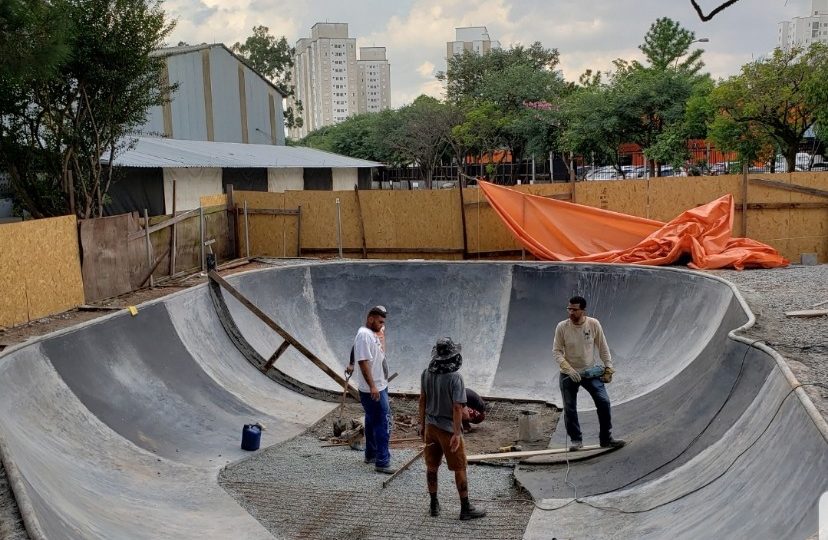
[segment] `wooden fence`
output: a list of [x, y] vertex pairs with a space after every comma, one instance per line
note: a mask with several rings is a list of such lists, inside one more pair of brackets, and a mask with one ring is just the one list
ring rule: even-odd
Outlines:
[[[202, 240], [215, 240], [211, 247], [220, 261], [245, 256], [293, 257], [298, 256], [335, 257], [342, 250], [343, 257], [396, 259], [419, 258], [453, 260], [487, 258], [502, 259], [529, 258], [476, 187], [457, 189], [406, 191], [339, 191], [237, 192], [201, 197], [201, 209], [148, 219], [133, 214], [77, 222], [72, 216], [0, 225], [0, 327], [18, 324], [89, 302], [126, 293], [154, 281], [199, 270], [202, 266]], [[736, 201], [735, 236], [745, 236], [770, 244], [796, 263], [802, 253], [816, 253], [820, 262], [828, 262], [828, 173], [794, 173], [769, 175], [695, 177], [542, 184], [515, 187], [521, 191], [666, 222], [686, 210], [732, 192]]]
[[83, 303], [84, 295], [79, 256], [76, 216], [65, 216], [55, 218], [4, 224], [0, 225], [0, 305], [0, 327], [20, 324], [69, 309]]
[[[478, 258], [511, 258], [524, 256], [519, 245], [476, 187], [458, 190], [392, 191], [291, 192], [281, 193], [235, 192], [233, 205], [242, 216], [245, 201], [248, 209], [247, 228], [239, 217], [237, 231], [242, 255], [248, 251], [245, 237], [249, 238], [251, 256], [337, 256], [341, 244], [343, 256], [358, 258], [426, 258], [449, 259]], [[666, 222], [688, 209], [711, 201], [727, 193], [734, 194], [737, 214], [734, 225], [734, 236], [747, 236], [772, 245], [793, 261], [798, 262], [801, 253], [817, 253], [820, 261], [828, 261], [828, 176], [821, 173], [794, 173], [770, 175], [693, 177], [679, 177], [593, 182], [539, 184], [514, 187], [521, 191]]]

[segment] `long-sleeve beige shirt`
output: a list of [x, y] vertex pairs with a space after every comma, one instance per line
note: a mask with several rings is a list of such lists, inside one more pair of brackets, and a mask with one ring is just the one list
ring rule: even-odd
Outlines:
[[594, 357], [594, 351], [597, 346], [601, 362], [607, 367], [612, 367], [612, 361], [610, 351], [600, 322], [596, 319], [589, 317], [585, 317], [585, 321], [578, 326], [568, 319], [560, 322], [556, 327], [553, 348], [555, 358], [559, 365], [565, 359], [575, 370], [580, 371], [591, 367], [595, 364]]

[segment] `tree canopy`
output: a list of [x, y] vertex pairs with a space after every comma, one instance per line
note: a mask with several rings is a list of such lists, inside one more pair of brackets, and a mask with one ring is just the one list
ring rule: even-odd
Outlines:
[[828, 48], [817, 42], [807, 49], [793, 48], [788, 53], [777, 48], [770, 57], [746, 64], [739, 75], [731, 77], [716, 87], [711, 93], [710, 100], [717, 113], [711, 129], [711, 138], [724, 149], [737, 150], [747, 160], [756, 159], [770, 146], [779, 148], [786, 160], [789, 173], [794, 171], [799, 144], [807, 129], [819, 121], [828, 119], [828, 92], [825, 88], [825, 82], [828, 78]]
[[0, 118], [0, 165], [9, 175], [17, 200], [35, 217], [73, 213], [83, 218], [101, 215], [106, 202], [106, 194], [113, 179], [111, 165], [102, 165], [102, 156], [108, 156], [110, 162], [118, 145], [126, 141], [131, 130], [144, 123], [148, 108], [165, 103], [174, 88], [160, 84], [164, 60], [149, 53], [160, 47], [173, 26], [166, 18], [158, 0], [56, 0], [49, 2], [24, 2], [28, 12], [20, 11], [19, 5], [4, 13], [4, 25], [11, 19], [16, 21], [18, 35], [32, 36], [33, 40], [24, 46], [32, 57], [43, 57], [46, 61], [41, 68], [20, 70], [5, 59], [0, 77]]

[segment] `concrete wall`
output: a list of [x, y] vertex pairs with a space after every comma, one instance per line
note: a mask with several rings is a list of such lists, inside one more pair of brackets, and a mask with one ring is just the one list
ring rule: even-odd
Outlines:
[[268, 192], [283, 192], [289, 190], [302, 190], [304, 186], [303, 172], [303, 168], [284, 168], [280, 169], [268, 169]]
[[164, 168], [164, 175], [165, 212], [171, 215], [173, 208], [173, 181], [175, 181], [175, 197], [176, 201], [175, 208], [177, 212], [197, 208], [200, 204], [200, 197], [207, 194], [222, 192], [222, 170], [218, 168]]
[[334, 191], [340, 191], [353, 190], [354, 186], [358, 184], [358, 169], [354, 168], [350, 168], [346, 169], [332, 169], [332, 182]]

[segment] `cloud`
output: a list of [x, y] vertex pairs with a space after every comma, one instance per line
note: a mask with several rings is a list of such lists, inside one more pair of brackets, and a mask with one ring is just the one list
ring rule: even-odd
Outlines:
[[[805, 15], [810, 4], [809, 0], [764, 0], [760, 2], [742, 1], [723, 11], [710, 22], [702, 23], [687, 0], [476, 0], [350, 0], [307, 0], [301, 2], [278, 0], [166, 0], [165, 9], [180, 21], [169, 42], [223, 42], [229, 45], [245, 39], [255, 25], [264, 24], [277, 36], [285, 36], [292, 45], [300, 37], [309, 36], [311, 26], [317, 22], [348, 22], [351, 37], [356, 37], [358, 46], [385, 46], [391, 66], [392, 106], [397, 107], [408, 103], [422, 93], [439, 97], [444, 90], [433, 74], [445, 69], [446, 42], [454, 40], [454, 28], [465, 26], [487, 26], [491, 37], [506, 47], [518, 43], [526, 45], [539, 40], [545, 47], [559, 49], [561, 70], [569, 80], [576, 79], [585, 69], [608, 70], [616, 58], [642, 58], [638, 47], [649, 27], [659, 17], [668, 16], [702, 37], [708, 37], [703, 58], [711, 74], [721, 78], [738, 72], [742, 64], [766, 54], [776, 45], [776, 26], [779, 21]], [[706, 11], [719, 0], [704, 0], [701, 4]]]

